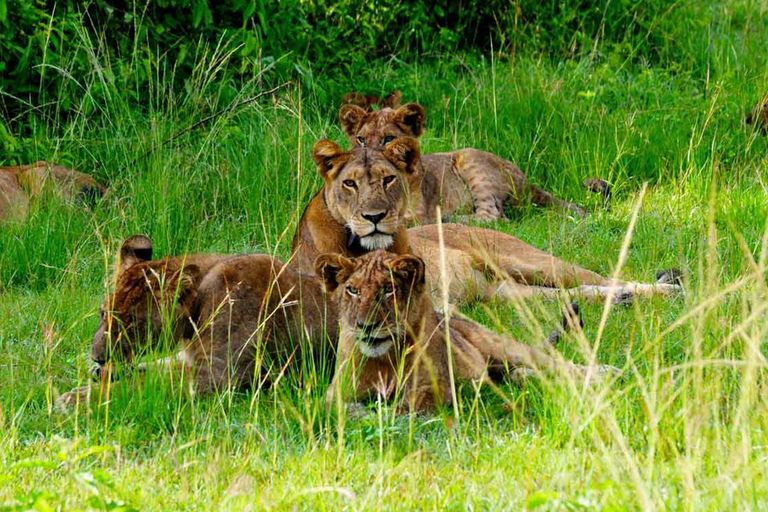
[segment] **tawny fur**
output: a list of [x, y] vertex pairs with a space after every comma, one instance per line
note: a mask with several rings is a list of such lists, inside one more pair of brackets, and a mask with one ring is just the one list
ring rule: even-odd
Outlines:
[[27, 216], [30, 201], [42, 195], [45, 190], [50, 190], [68, 200], [81, 199], [93, 199], [100, 197], [106, 193], [106, 189], [92, 178], [86, 174], [61, 166], [41, 161], [28, 165], [0, 167], [0, 220], [9, 219], [21, 220]]
[[[517, 165], [491, 153], [471, 148], [467, 148], [449, 152], [422, 155], [419, 170], [423, 177], [421, 193], [413, 220], [420, 224], [436, 223], [437, 205], [443, 215], [470, 214], [477, 220], [488, 221], [504, 218], [504, 205], [517, 206], [526, 200], [541, 206], [558, 206], [578, 215], [587, 213], [583, 208], [561, 199], [531, 183]], [[417, 103], [409, 103], [397, 108], [385, 107], [375, 111], [352, 104], [343, 105], [339, 112], [339, 119], [352, 147], [361, 146], [383, 150], [390, 141], [400, 137], [420, 137], [424, 131], [426, 111]]]
[[[557, 372], [583, 378], [587, 369], [556, 358], [542, 350], [518, 342], [512, 338], [494, 333], [473, 322], [455, 319], [449, 319], [450, 351], [447, 344], [445, 318], [435, 311], [425, 291], [425, 268], [422, 259], [411, 255], [397, 255], [383, 251], [374, 251], [353, 260], [336, 254], [320, 256], [317, 261], [317, 273], [338, 302], [341, 328], [335, 375], [327, 394], [327, 403], [330, 408], [339, 400], [344, 403], [380, 393], [385, 399], [399, 397], [398, 410], [406, 412], [432, 411], [441, 404], [450, 404], [452, 400], [449, 358], [452, 358], [454, 375], [459, 379], [485, 380], [491, 366], [505, 365], [511, 370], [523, 368], [541, 372]], [[609, 367], [593, 367], [591, 374], [599, 376], [611, 371]]]
[[[345, 152], [331, 141], [319, 141], [315, 147], [314, 157], [325, 184], [306, 207], [294, 238], [292, 262], [300, 272], [312, 272], [314, 259], [321, 253], [338, 253], [352, 258], [369, 252], [357, 242], [371, 229], [360, 215], [361, 211], [386, 211], [393, 243], [383, 249], [396, 254], [415, 254], [426, 260], [428, 292], [438, 298], [441, 284], [441, 261], [445, 260], [448, 291], [450, 302], [468, 302], [494, 298], [511, 301], [530, 296], [558, 297], [564, 294], [577, 294], [591, 300], [611, 296], [677, 294], [681, 288], [673, 284], [646, 284], [615, 281], [573, 264], [567, 263], [512, 236], [496, 231], [453, 224], [442, 224], [445, 252], [441, 252], [438, 227], [433, 224], [406, 229], [406, 213], [409, 207], [408, 191], [419, 187], [419, 174], [413, 169], [419, 162], [418, 144], [411, 138], [400, 138], [390, 143], [384, 153], [361, 147]], [[368, 194], [346, 190], [341, 183], [351, 176], [360, 178], [368, 184]], [[401, 186], [384, 193], [382, 178], [394, 175]], [[362, 226], [364, 231], [354, 232], [349, 225]]]
[[[91, 356], [102, 372], [113, 358], [131, 363], [137, 353], [148, 349], [148, 338], [156, 342], [162, 329], [170, 329], [174, 341], [178, 344], [179, 354], [166, 365], [178, 374], [184, 373], [196, 392], [207, 393], [230, 388], [248, 387], [266, 382], [287, 364], [296, 364], [308, 358], [326, 359], [337, 340], [337, 315], [333, 303], [328, 302], [319, 280], [313, 276], [300, 275], [277, 259], [267, 255], [190, 255], [152, 260], [149, 238], [135, 235], [124, 242], [116, 267], [115, 289], [102, 305], [100, 323], [92, 341]], [[84, 386], [61, 397], [60, 403], [67, 405], [83, 398]], [[170, 326], [164, 319], [170, 318]]]

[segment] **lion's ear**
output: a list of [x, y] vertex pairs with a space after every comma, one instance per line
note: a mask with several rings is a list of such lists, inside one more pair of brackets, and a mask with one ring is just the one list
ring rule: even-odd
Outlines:
[[401, 106], [402, 97], [401, 90], [396, 89], [388, 95], [382, 98], [378, 103], [380, 108], [389, 108], [396, 109]]
[[406, 284], [412, 289], [418, 291], [422, 290], [425, 285], [425, 265], [422, 259], [416, 256], [407, 254], [398, 257], [389, 263], [389, 267], [392, 273], [403, 279]]
[[317, 166], [319, 174], [325, 179], [331, 179], [334, 177], [336, 168], [342, 163], [340, 159], [348, 154], [343, 151], [339, 145], [332, 141], [324, 139], [316, 143], [313, 150], [313, 159]]
[[326, 253], [318, 256], [315, 261], [315, 274], [320, 277], [326, 291], [330, 293], [337, 289], [346, 279], [351, 271], [354, 267], [353, 261], [339, 254]]
[[416, 103], [408, 103], [398, 108], [395, 112], [393, 120], [405, 133], [413, 137], [420, 137], [424, 132], [426, 113], [423, 107]]
[[339, 118], [342, 128], [349, 137], [355, 136], [359, 127], [367, 113], [366, 110], [357, 105], [349, 104], [344, 104], [339, 111]]
[[414, 173], [418, 170], [418, 166], [420, 159], [420, 151], [418, 143], [415, 139], [408, 137], [400, 137], [388, 144], [383, 151], [383, 156], [403, 172], [408, 173]]
[[138, 263], [152, 260], [153, 251], [151, 239], [145, 235], [133, 235], [124, 241], [119, 251], [117, 261], [117, 268], [118, 272], [122, 272], [128, 268]]
[[202, 279], [202, 270], [196, 265], [190, 264], [175, 272], [171, 278], [166, 280], [164, 293], [171, 301], [174, 297], [178, 304], [190, 305], [196, 298], [200, 283]]

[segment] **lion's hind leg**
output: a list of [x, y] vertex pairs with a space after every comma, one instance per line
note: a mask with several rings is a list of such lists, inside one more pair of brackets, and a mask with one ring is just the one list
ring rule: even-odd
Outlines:
[[476, 220], [495, 220], [504, 217], [504, 205], [518, 206], [527, 200], [539, 206], [557, 206], [580, 216], [586, 215], [586, 210], [572, 203], [561, 199], [537, 186], [530, 183], [527, 177], [518, 166], [507, 160], [487, 152], [471, 148], [467, 148], [454, 152], [454, 166], [458, 175], [462, 178], [469, 188], [474, 204]]

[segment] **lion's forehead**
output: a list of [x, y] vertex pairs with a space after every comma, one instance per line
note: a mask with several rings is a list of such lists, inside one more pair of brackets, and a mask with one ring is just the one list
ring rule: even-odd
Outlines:
[[364, 136], [378, 135], [381, 136], [391, 135], [396, 136], [405, 136], [407, 135], [393, 120], [395, 112], [394, 110], [387, 108], [371, 113], [365, 118], [358, 131], [359, 135]]
[[143, 301], [147, 296], [159, 289], [160, 285], [159, 281], [165, 273], [165, 265], [156, 268], [145, 264], [139, 264], [124, 271], [118, 278], [115, 290], [107, 299], [104, 305], [105, 310], [111, 310], [119, 316], [132, 313]]
[[357, 259], [357, 266], [348, 279], [348, 283], [359, 290], [370, 293], [374, 293], [380, 289], [391, 284], [394, 277], [388, 264], [393, 259], [391, 254], [383, 251], [373, 251]]
[[397, 168], [382, 155], [381, 151], [374, 150], [366, 148], [359, 148], [353, 152], [353, 156], [340, 171], [336, 182], [340, 182], [346, 179], [352, 179], [364, 181], [366, 179], [378, 179], [386, 175], [397, 172]]

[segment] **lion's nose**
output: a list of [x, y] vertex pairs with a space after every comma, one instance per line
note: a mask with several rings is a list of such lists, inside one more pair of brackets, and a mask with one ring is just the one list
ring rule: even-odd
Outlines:
[[374, 224], [378, 224], [381, 220], [385, 218], [387, 213], [385, 210], [384, 212], [374, 213], [363, 213], [362, 216], [364, 219], [368, 220]]

